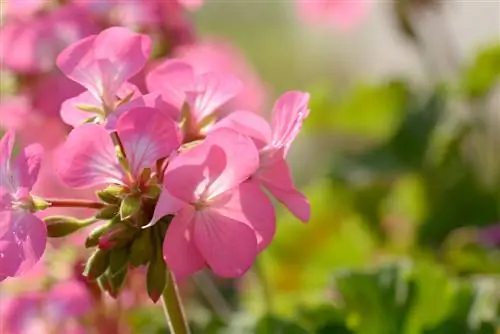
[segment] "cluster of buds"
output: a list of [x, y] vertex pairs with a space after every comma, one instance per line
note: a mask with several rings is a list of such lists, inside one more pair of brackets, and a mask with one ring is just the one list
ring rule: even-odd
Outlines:
[[[25, 149], [15, 163], [11, 163], [13, 135], [4, 136], [0, 148], [0, 279], [20, 275], [42, 257], [47, 237], [64, 237], [79, 230], [92, 226], [84, 247], [95, 249], [86, 264], [84, 274], [112, 296], [117, 296], [130, 268], [147, 267], [147, 289], [152, 300], [157, 301], [167, 284], [167, 267], [176, 279], [181, 280], [207, 266], [221, 277], [238, 277], [249, 269], [258, 254], [268, 246], [275, 234], [276, 218], [274, 206], [265, 189], [302, 221], [309, 221], [310, 210], [308, 201], [295, 187], [285, 158], [308, 113], [309, 94], [296, 91], [284, 93], [275, 104], [271, 124], [256, 113], [245, 111], [221, 111], [228, 102], [238, 94], [242, 86], [238, 78], [229, 73], [213, 72], [198, 73], [187, 63], [180, 60], [168, 60], [151, 71], [147, 78], [148, 94], [143, 94], [128, 81], [144, 67], [150, 55], [152, 42], [149, 37], [120, 27], [113, 27], [69, 45], [58, 57], [57, 65], [66, 76], [84, 87], [86, 91], [64, 102], [61, 109], [61, 118], [73, 128], [59, 152], [56, 168], [62, 182], [75, 189], [100, 187], [95, 203], [66, 200], [35, 199], [28, 193], [36, 180], [41, 152], [35, 147]], [[33, 212], [61, 205], [97, 209], [96, 215], [84, 220], [61, 216], [50, 216], [41, 221]]]

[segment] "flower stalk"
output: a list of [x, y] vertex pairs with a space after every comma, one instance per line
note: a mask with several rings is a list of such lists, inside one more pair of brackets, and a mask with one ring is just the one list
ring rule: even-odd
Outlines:
[[179, 292], [177, 283], [174, 277], [168, 269], [167, 272], [167, 284], [165, 289], [162, 295], [161, 300], [164, 312], [167, 319], [168, 325], [171, 333], [176, 334], [189, 334], [190, 332], [183, 307]]

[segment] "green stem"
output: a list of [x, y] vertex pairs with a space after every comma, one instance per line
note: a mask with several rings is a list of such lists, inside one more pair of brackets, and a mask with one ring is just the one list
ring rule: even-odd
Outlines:
[[56, 207], [79, 208], [103, 209], [106, 205], [103, 203], [93, 201], [83, 200], [71, 199], [73, 200], [57, 199], [44, 199], [48, 204], [49, 202], [50, 207]]
[[188, 334], [190, 333], [183, 308], [179, 293], [177, 284], [174, 277], [168, 269], [167, 274], [167, 284], [161, 298], [162, 303], [165, 315], [166, 316], [170, 331], [173, 334]]

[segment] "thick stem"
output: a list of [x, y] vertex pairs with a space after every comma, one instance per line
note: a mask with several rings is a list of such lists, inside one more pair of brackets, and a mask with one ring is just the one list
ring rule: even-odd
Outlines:
[[177, 284], [174, 277], [168, 269], [167, 274], [167, 284], [161, 298], [162, 303], [165, 315], [166, 316], [170, 331], [173, 334], [188, 334], [190, 333], [188, 325], [180, 297]]
[[70, 200], [60, 199], [45, 199], [43, 200], [50, 204], [50, 207], [56, 207], [79, 208], [103, 209], [106, 205], [103, 203], [85, 200], [80, 200], [74, 199]]

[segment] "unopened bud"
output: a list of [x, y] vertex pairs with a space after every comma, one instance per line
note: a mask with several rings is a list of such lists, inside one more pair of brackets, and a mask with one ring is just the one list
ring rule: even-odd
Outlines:
[[96, 215], [96, 218], [106, 220], [114, 218], [119, 212], [119, 207], [115, 205], [116, 206], [110, 206], [106, 207], [98, 212]]
[[153, 254], [153, 246], [151, 238], [151, 233], [152, 229], [145, 229], [140, 232], [139, 236], [135, 238], [130, 249], [129, 261], [132, 266], [137, 267], [147, 264], [150, 261]]
[[85, 276], [90, 280], [94, 280], [101, 276], [106, 270], [109, 264], [110, 255], [109, 251], [98, 249], [90, 256], [87, 262], [83, 274]]
[[127, 270], [125, 267], [125, 269], [121, 271], [114, 275], [106, 275], [108, 276], [109, 286], [109, 290], [107, 290], [111, 297], [112, 297], [116, 299], [117, 298], [125, 280], [127, 275]]
[[98, 244], [100, 249], [109, 249], [123, 246], [130, 242], [138, 231], [130, 226], [123, 224], [113, 224], [99, 239]]
[[152, 185], [154, 186], [149, 186], [144, 194], [145, 197], [155, 199], [153, 198], [158, 198], [161, 193], [161, 187], [157, 185]]
[[128, 195], [122, 202], [120, 208], [120, 216], [122, 220], [125, 220], [130, 218], [141, 209], [141, 200], [140, 196], [136, 195]]
[[163, 292], [166, 286], [167, 282], [167, 270], [165, 262], [161, 256], [156, 256], [150, 263], [148, 267], [147, 274], [147, 291], [149, 296], [152, 301], [156, 303], [159, 299]]
[[122, 201], [121, 200], [120, 196], [122, 195], [124, 190], [122, 186], [116, 185], [110, 185], [105, 189], [101, 191], [98, 191], [96, 194], [100, 200], [106, 203], [111, 204], [118, 204]]
[[72, 217], [62, 216], [50, 216], [44, 218], [47, 228], [47, 233], [49, 237], [54, 238], [64, 237], [73, 233], [96, 222], [94, 218], [86, 220], [79, 220]]
[[116, 248], [111, 250], [110, 253], [110, 261], [108, 271], [111, 276], [113, 276], [119, 273], [125, 269], [129, 258], [129, 249], [126, 247], [119, 247], [121, 248]]
[[31, 196], [31, 201], [33, 210], [36, 211], [42, 211], [50, 207], [50, 203], [40, 198], [35, 196]]
[[91, 231], [87, 238], [85, 242], [85, 247], [88, 248], [94, 247], [98, 245], [100, 237], [107, 231], [108, 231], [113, 223], [114, 222], [110, 221], [106, 223], [97, 227]]

